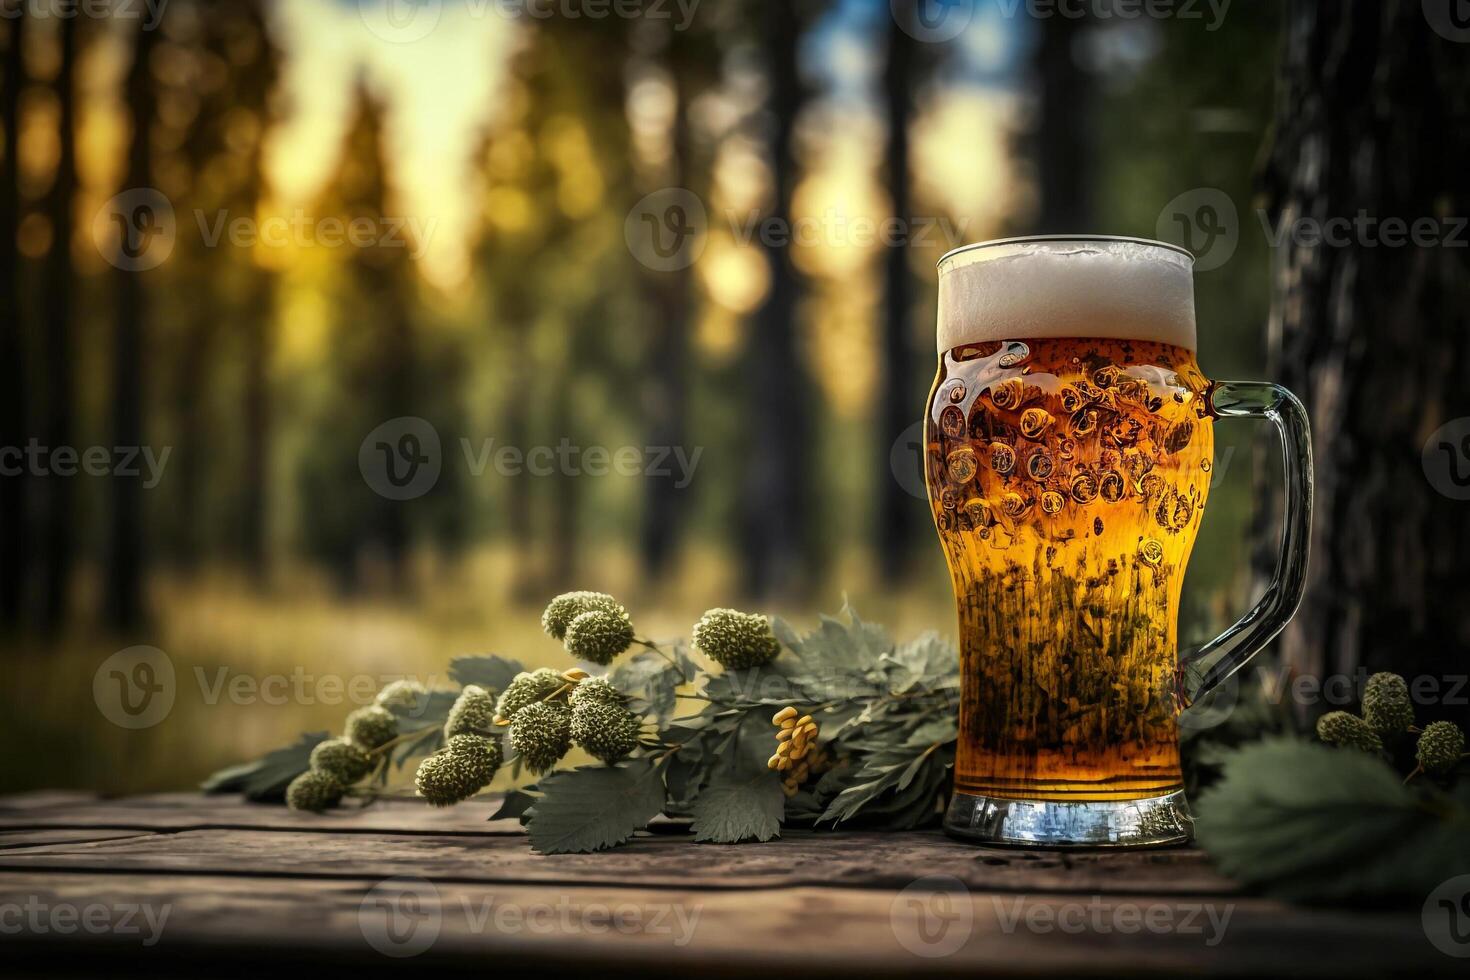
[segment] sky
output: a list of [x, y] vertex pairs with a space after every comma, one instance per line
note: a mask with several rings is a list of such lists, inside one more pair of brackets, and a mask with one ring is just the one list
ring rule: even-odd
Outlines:
[[[266, 167], [281, 210], [309, 206], [336, 168], [356, 82], [360, 76], [386, 100], [388, 151], [397, 194], [389, 206], [434, 226], [419, 266], [429, 282], [451, 291], [469, 276], [469, 246], [479, 212], [474, 199], [477, 175], [473, 154], [494, 113], [506, 66], [528, 23], [521, 0], [289, 0], [275, 6], [277, 34], [286, 54], [282, 81], [287, 115], [270, 138]], [[945, 63], [946, 82], [916, 132], [917, 168], [938, 194], [955, 193], [954, 206], [985, 221], [1002, 195], [996, 192], [1005, 164], [1004, 132], [1015, 112], [1012, 86], [1027, 38], [993, 4], [975, 4], [967, 27], [952, 41], [953, 56]], [[858, 125], [833, 127], [833, 150], [824, 156], [836, 170], [819, 202], [866, 193], [831, 191], [873, 166], [872, 130], [889, 12], [884, 0], [840, 0], [810, 34], [803, 51], [804, 69], [826, 96], [834, 113], [859, 121]], [[930, 54], [931, 45], [919, 44], [920, 57]], [[555, 0], [560, 5], [587, 0]], [[670, 0], [671, 17], [680, 16]]]

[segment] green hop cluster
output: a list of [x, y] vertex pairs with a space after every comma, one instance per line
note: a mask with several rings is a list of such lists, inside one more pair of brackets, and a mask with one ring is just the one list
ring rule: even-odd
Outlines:
[[1464, 734], [1453, 722], [1438, 721], [1427, 725], [1419, 737], [1416, 747], [1416, 756], [1419, 766], [1426, 772], [1437, 775], [1449, 772], [1458, 762], [1465, 752], [1466, 739]]
[[472, 734], [460, 734], [450, 737], [444, 749], [424, 760], [418, 768], [415, 781], [418, 794], [433, 806], [449, 806], [469, 798], [487, 786], [493, 778], [501, 762], [501, 748], [498, 740]]
[[415, 680], [404, 679], [391, 682], [381, 689], [375, 699], [376, 705], [396, 714], [412, 716], [418, 714], [426, 705], [429, 692], [423, 684]]
[[627, 612], [615, 612], [604, 609], [593, 609], [576, 615], [566, 627], [564, 639], [566, 650], [576, 658], [601, 665], [607, 665], [634, 642], [635, 633]]
[[582, 704], [589, 701], [598, 701], [609, 702], [620, 705], [626, 701], [626, 696], [603, 677], [589, 677], [580, 681], [570, 694], [569, 702], [574, 711]]
[[448, 712], [444, 733], [446, 740], [465, 734], [488, 736], [495, 731], [496, 700], [491, 693], [476, 685], [466, 685]]
[[312, 751], [310, 757], [310, 769], [330, 776], [344, 786], [352, 784], [369, 774], [374, 767], [374, 762], [359, 746], [344, 738], [332, 738], [319, 743]]
[[575, 591], [556, 596], [545, 608], [542, 618], [542, 629], [554, 639], [563, 640], [571, 621], [579, 615], [594, 610], [601, 610], [626, 616], [626, 611], [610, 594], [588, 591]]
[[545, 699], [565, 685], [566, 681], [558, 671], [550, 668], [542, 668], [534, 671], [519, 673], [501, 694], [495, 710], [498, 718], [512, 721], [518, 712], [527, 706]]
[[1345, 711], [1334, 711], [1323, 715], [1317, 722], [1316, 731], [1319, 738], [1324, 742], [1342, 747], [1350, 747], [1374, 754], [1381, 753], [1383, 749], [1382, 740], [1364, 719]]
[[344, 786], [337, 778], [328, 772], [312, 769], [297, 776], [289, 785], [286, 791], [286, 801], [289, 808], [293, 810], [313, 812], [320, 812], [337, 804], [344, 793]]
[[563, 757], [570, 747], [571, 710], [563, 701], [538, 701], [524, 707], [513, 716], [509, 736], [511, 745], [522, 760], [533, 773], [540, 774], [550, 769]]
[[1372, 674], [1367, 681], [1362, 700], [1362, 715], [1370, 727], [1381, 736], [1385, 738], [1405, 732], [1414, 724], [1414, 710], [1405, 679], [1398, 674], [1386, 672]]
[[594, 757], [608, 764], [616, 763], [638, 746], [640, 722], [626, 707], [615, 701], [584, 697], [572, 706], [569, 731], [572, 741]]
[[398, 725], [396, 717], [385, 708], [375, 705], [369, 705], [354, 710], [347, 718], [345, 728], [346, 737], [362, 749], [369, 750], [377, 749], [396, 737], [398, 733]]
[[730, 609], [717, 608], [706, 611], [693, 628], [693, 641], [695, 646], [726, 669], [744, 669], [766, 665], [780, 653], [780, 645], [772, 630], [769, 618], [760, 614], [749, 614]]

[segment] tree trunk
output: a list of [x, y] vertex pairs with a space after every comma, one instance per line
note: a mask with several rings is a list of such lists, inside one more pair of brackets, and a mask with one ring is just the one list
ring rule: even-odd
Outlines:
[[[48, 206], [53, 235], [44, 273], [42, 328], [45, 339], [47, 389], [47, 426], [45, 444], [53, 448], [74, 445], [74, 400], [72, 334], [72, 298], [74, 286], [72, 254], [73, 218], [77, 185], [75, 83], [77, 17], [63, 18], [59, 23], [60, 63], [55, 83], [59, 109], [59, 154]], [[45, 497], [45, 551], [40, 614], [42, 631], [52, 635], [61, 627], [65, 614], [72, 570], [74, 481], [69, 479], [49, 480]]]
[[[121, 447], [143, 446], [144, 339], [147, 311], [142, 272], [120, 267], [116, 274], [116, 312], [113, 356], [112, 401], [113, 446]], [[105, 612], [108, 623], [119, 631], [136, 628], [143, 619], [143, 512], [140, 476], [113, 478], [109, 565], [107, 570]], [[151, 187], [152, 171], [150, 132], [155, 100], [149, 64], [157, 32], [141, 29], [136, 32], [133, 62], [125, 85], [131, 124], [126, 180], [128, 189]]]
[[[1312, 676], [1390, 669], [1439, 688], [1439, 696], [1417, 694], [1420, 722], [1466, 715], [1464, 696], [1446, 676], [1463, 675], [1470, 628], [1463, 606], [1464, 584], [1470, 580], [1470, 528], [1462, 472], [1470, 460], [1470, 359], [1470, 288], [1462, 223], [1470, 199], [1470, 102], [1470, 63], [1465, 47], [1436, 33], [1419, 2], [1357, 0], [1328, 6], [1294, 0], [1288, 11], [1275, 136], [1264, 177], [1273, 229], [1284, 220], [1427, 220], [1444, 245], [1388, 244], [1388, 227], [1351, 231], [1342, 244], [1301, 244], [1288, 238], [1276, 251], [1274, 312], [1269, 337], [1271, 371], [1305, 401], [1312, 419], [1316, 464], [1316, 506], [1307, 597], [1281, 642], [1285, 665]], [[1457, 419], [1461, 429], [1451, 439], [1436, 431]]]
[[[648, 344], [648, 368], [643, 381], [643, 402], [647, 419], [648, 446], [656, 447], [682, 447], [687, 429], [692, 268], [669, 271], [646, 270], [643, 276], [654, 312]], [[644, 497], [640, 538], [640, 551], [644, 575], [651, 579], [667, 571], [680, 537], [687, 487], [678, 487], [679, 474], [671, 467], [667, 475], [644, 474]], [[675, 111], [672, 126], [671, 171], [668, 175], [668, 186], [687, 187], [692, 175], [686, 89], [681, 83], [678, 54], [669, 64], [674, 90]], [[676, 47], [680, 43], [677, 36], [668, 43]]]
[[[25, 377], [26, 346], [22, 304], [19, 295], [20, 284], [17, 234], [20, 218], [17, 156], [20, 90], [25, 82], [22, 52], [27, 21], [22, 9], [9, 22], [0, 100], [0, 125], [3, 129], [3, 158], [0, 162], [0, 450], [22, 450], [28, 434]], [[16, 471], [17, 462], [6, 458], [3, 462], [10, 472], [0, 476], [0, 627], [15, 627], [21, 618], [29, 561], [26, 516], [29, 481], [22, 466]]]
[[1034, 150], [1038, 177], [1040, 208], [1034, 232], [1041, 234], [1078, 234], [1092, 231], [1091, 183], [1093, 150], [1088, 124], [1092, 117], [1091, 81], [1075, 60], [1076, 40], [1089, 28], [1087, 18], [1058, 15], [1039, 19], [1041, 36], [1034, 60], [1040, 91]]
[[[799, 586], [804, 568], [803, 540], [810, 531], [806, 517], [807, 486], [805, 457], [809, 454], [808, 390], [798, 359], [796, 312], [799, 286], [789, 250], [790, 242], [767, 244], [766, 253], [770, 269], [769, 291], [755, 318], [748, 352], [751, 431], [755, 442], [748, 462], [742, 504], [743, 585], [747, 594], [757, 599], [783, 594]], [[790, 230], [795, 167], [792, 136], [804, 99], [797, 68], [800, 25], [790, 4], [770, 3], [765, 8], [766, 49], [769, 60], [768, 109], [773, 125], [769, 151], [772, 180], [771, 227]]]
[[268, 574], [267, 528], [270, 428], [269, 364], [271, 351], [272, 299], [272, 279], [268, 273], [253, 270], [257, 288], [254, 295], [246, 298], [240, 315], [245, 336], [246, 354], [243, 417], [245, 428], [245, 442], [240, 541], [241, 553], [248, 573], [257, 586], [263, 584]]
[[[907, 239], [902, 244], [889, 247], [885, 255], [885, 287], [880, 367], [882, 392], [875, 460], [878, 491], [878, 540], [879, 566], [887, 583], [901, 581], [907, 573], [913, 534], [922, 505], [891, 472], [892, 446], [921, 417], [922, 409], [913, 380], [915, 361], [911, 318], [913, 294]], [[887, 134], [885, 159], [892, 216], [906, 228], [912, 220], [911, 207], [908, 122], [912, 113], [912, 92], [914, 41], [895, 16], [890, 19], [884, 87], [886, 95]]]

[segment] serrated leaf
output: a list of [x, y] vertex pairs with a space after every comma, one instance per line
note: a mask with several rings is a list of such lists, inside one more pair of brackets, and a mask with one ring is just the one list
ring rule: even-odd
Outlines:
[[506, 819], [516, 819], [524, 822], [526, 813], [541, 797], [522, 790], [511, 790], [505, 795], [499, 808], [488, 819], [492, 821]]
[[588, 853], [608, 848], [624, 842], [662, 811], [666, 796], [660, 768], [653, 760], [637, 760], [617, 767], [591, 766], [555, 773], [539, 782], [538, 787], [544, 795], [526, 813], [526, 825], [533, 849], [541, 853]]
[[929, 632], [897, 648], [883, 658], [889, 669], [890, 689], [896, 693], [906, 693], [913, 690], [935, 690], [958, 683], [959, 671], [958, 650], [937, 633]]
[[684, 655], [681, 643], [671, 653], [676, 663], [671, 663], [656, 653], [650, 652], [641, 653], [625, 661], [612, 671], [607, 680], [617, 689], [635, 699], [635, 709], [641, 713], [652, 714], [660, 725], [672, 717], [676, 708], [678, 688], [695, 676], [694, 664]]
[[1442, 880], [1470, 871], [1470, 850], [1463, 843], [1470, 835], [1470, 812], [1465, 803], [1432, 790], [1406, 787], [1382, 758], [1293, 738], [1274, 738], [1238, 750], [1225, 759], [1222, 779], [1199, 798], [1195, 835], [1223, 873], [1274, 895], [1295, 900], [1323, 902], [1352, 900], [1381, 901], [1394, 897], [1420, 900]]
[[742, 767], [731, 772], [722, 768], [698, 797], [694, 804], [692, 829], [697, 842], [736, 843], [750, 839], [764, 842], [778, 836], [784, 813], [785, 800], [777, 774], [768, 769]]
[[302, 734], [293, 744], [272, 751], [257, 760], [219, 770], [204, 780], [200, 788], [206, 793], [242, 792], [251, 801], [283, 800], [285, 789], [292, 780], [309, 768], [310, 755], [315, 746], [329, 737], [327, 731]]
[[504, 691], [514, 677], [525, 669], [519, 661], [491, 654], [458, 656], [452, 659], [449, 672], [451, 679], [462, 686], [474, 684], [496, 693]]

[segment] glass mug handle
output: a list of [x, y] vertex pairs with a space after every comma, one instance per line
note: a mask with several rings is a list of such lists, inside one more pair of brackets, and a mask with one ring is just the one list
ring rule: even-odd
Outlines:
[[1229, 678], [1284, 629], [1302, 600], [1308, 562], [1313, 490], [1313, 471], [1309, 421], [1302, 403], [1287, 389], [1275, 384], [1259, 382], [1213, 382], [1206, 394], [1206, 405], [1212, 417], [1268, 420], [1274, 423], [1282, 442], [1285, 485], [1285, 502], [1283, 532], [1276, 567], [1270, 582], [1257, 604], [1222, 634], [1180, 659], [1179, 680], [1185, 708]]

